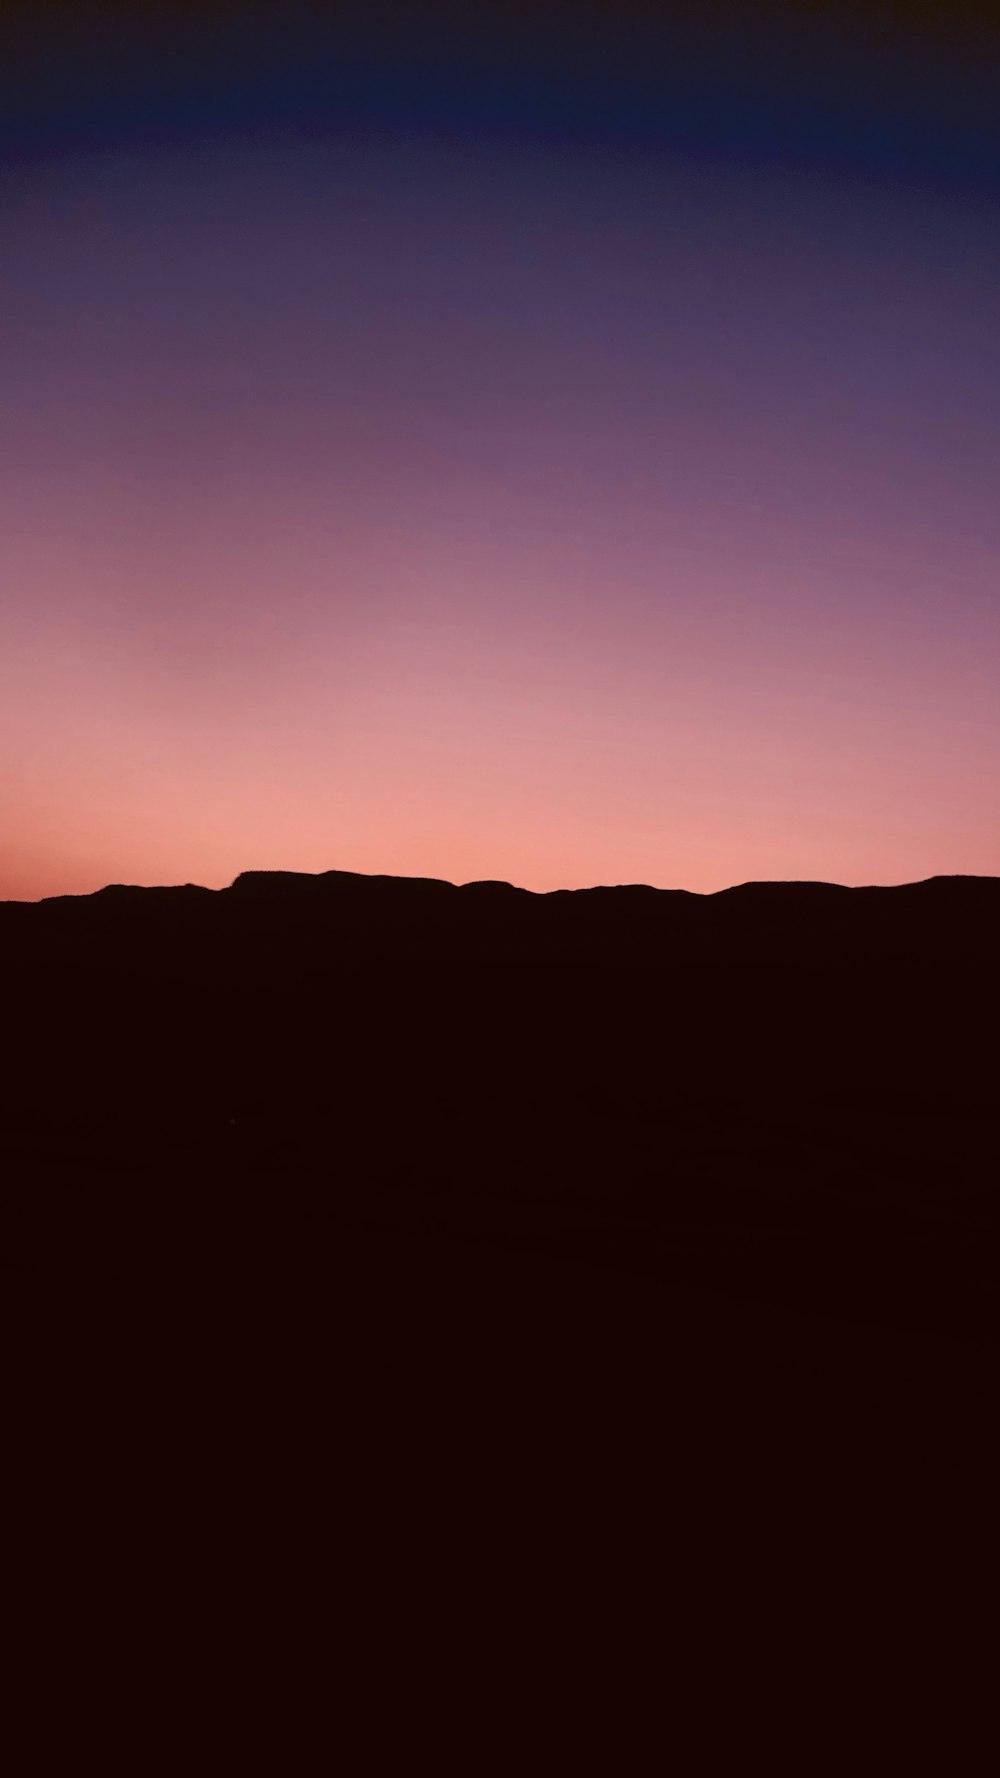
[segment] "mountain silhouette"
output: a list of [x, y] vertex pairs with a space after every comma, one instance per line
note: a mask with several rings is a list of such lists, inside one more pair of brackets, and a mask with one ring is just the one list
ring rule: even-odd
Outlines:
[[751, 882], [710, 895], [632, 885], [537, 894], [500, 882], [249, 871], [226, 888], [109, 886], [92, 895], [0, 904], [0, 947], [11, 1050], [1, 1142], [15, 1177], [91, 1193], [125, 1188], [133, 1205], [185, 1195], [209, 1221], [223, 1202], [290, 1202], [321, 1245], [330, 1232], [373, 1266], [408, 1269], [414, 1251], [450, 1274], [515, 1265], [558, 1296], [570, 1277], [601, 1279], [599, 1289], [714, 1305], [719, 1313], [769, 1315], [970, 1342], [994, 1337], [997, 1220], [996, 1015], [1000, 982], [1000, 878], [942, 877], [894, 888]]

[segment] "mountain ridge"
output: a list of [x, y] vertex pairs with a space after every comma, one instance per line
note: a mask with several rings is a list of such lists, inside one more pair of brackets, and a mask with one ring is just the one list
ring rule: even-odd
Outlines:
[[601, 883], [536, 891], [503, 879], [473, 879], [457, 884], [448, 879], [346, 871], [304, 872], [262, 869], [242, 871], [228, 884], [216, 888], [187, 881], [183, 883], [143, 884], [119, 882], [107, 883], [92, 891], [71, 892], [29, 900], [15, 897], [0, 899], [0, 907], [40, 907], [124, 894], [180, 894], [193, 891], [202, 895], [223, 896], [253, 888], [310, 884], [342, 887], [385, 884], [456, 891], [499, 891], [542, 901], [560, 897], [640, 892], [659, 897], [683, 897], [705, 902], [748, 892], [831, 891], [852, 896], [897, 894], [955, 885], [992, 885], [1000, 895], [1000, 876], [966, 873], [942, 873], [897, 884], [867, 884], [847, 885], [823, 879], [748, 879], [710, 891], [696, 891], [677, 886], [662, 886], [639, 882]]
[[627, 884], [538, 892], [490, 879], [457, 885], [435, 878], [408, 878], [332, 871], [325, 873], [245, 872], [219, 891], [195, 884], [165, 886], [107, 885], [92, 894], [0, 903], [0, 954], [76, 950], [82, 960], [96, 947], [113, 959], [123, 947], [154, 966], [158, 950], [218, 943], [263, 945], [276, 955], [312, 947], [317, 957], [357, 960], [421, 955], [507, 962], [515, 955], [539, 964], [685, 966], [786, 960], [821, 968], [839, 962], [1000, 959], [1000, 878], [938, 877], [907, 885], [854, 887], [806, 881], [748, 882], [710, 893]]
[[0, 1110], [0, 1149], [16, 1178], [120, 1186], [128, 1204], [189, 1202], [194, 1221], [227, 1191], [320, 1219], [332, 1252], [373, 1251], [430, 1240], [444, 1267], [461, 1273], [468, 1241], [502, 1270], [511, 1247], [550, 1255], [554, 1294], [581, 1263], [724, 1298], [736, 1325], [749, 1302], [973, 1340], [996, 1336], [996, 1259], [1000, 1234], [996, 1008], [1000, 987], [1000, 878], [940, 877], [895, 887], [751, 882], [708, 895], [628, 884], [539, 894], [497, 882], [246, 872], [226, 888], [109, 885], [92, 895], [0, 904], [0, 958], [11, 1052]]

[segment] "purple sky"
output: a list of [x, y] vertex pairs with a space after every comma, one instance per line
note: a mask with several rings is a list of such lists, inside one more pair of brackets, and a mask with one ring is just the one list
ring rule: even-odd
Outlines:
[[1000, 873], [1000, 335], [997, 194], [980, 180], [872, 169], [838, 154], [715, 153], [607, 132], [356, 119], [324, 132], [271, 118], [180, 131], [94, 130], [22, 144], [0, 161], [0, 898], [90, 890], [107, 881], [226, 883], [241, 869], [270, 867], [506, 878], [537, 888], [637, 880], [702, 890], [757, 876], [893, 882], [944, 872]]

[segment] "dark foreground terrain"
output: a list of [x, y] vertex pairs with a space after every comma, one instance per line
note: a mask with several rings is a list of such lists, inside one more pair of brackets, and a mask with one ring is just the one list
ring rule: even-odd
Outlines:
[[[997, 1009], [1000, 980], [1000, 880], [957, 878], [886, 890], [769, 883], [704, 897], [629, 887], [536, 897], [505, 886], [329, 876], [245, 875], [227, 890], [109, 888], [89, 897], [0, 906], [6, 1037], [2, 1137], [7, 1184], [7, 1268], [23, 1306], [14, 1321], [14, 1376], [26, 1394], [31, 1501], [57, 1581], [58, 1616], [37, 1593], [44, 1638], [63, 1637], [69, 1662], [94, 1644], [96, 1616], [161, 1625], [163, 1674], [186, 1669], [227, 1720], [260, 1719], [241, 1664], [263, 1645], [266, 1688], [293, 1647], [291, 1702], [276, 1709], [273, 1746], [287, 1765], [302, 1685], [340, 1712], [360, 1675], [374, 1692], [365, 1735], [461, 1749], [461, 1770], [481, 1771], [513, 1708], [554, 1718], [553, 1742], [529, 1741], [534, 1765], [563, 1769], [567, 1737], [605, 1735], [603, 1769], [647, 1770], [627, 1741], [643, 1694], [668, 1745], [690, 1707], [703, 1770], [730, 1769], [708, 1753], [720, 1734], [743, 1749], [791, 1743], [795, 1770], [815, 1770], [849, 1695], [890, 1719], [881, 1766], [895, 1768], [900, 1722], [920, 1729], [949, 1651], [959, 1647], [964, 1687], [984, 1681], [992, 1613], [998, 1237]], [[148, 1737], [167, 1732], [143, 1644], [124, 1637], [108, 1644], [113, 1697], [130, 1696]], [[955, 1712], [944, 1713], [948, 1768], [955, 1763]]]
[[995, 1331], [998, 1226], [997, 1010], [1000, 981], [1000, 879], [942, 878], [899, 888], [847, 889], [823, 884], [748, 884], [710, 897], [631, 886], [538, 896], [506, 886], [329, 874], [245, 873], [228, 889], [110, 887], [92, 896], [0, 904], [0, 942], [9, 1040], [1, 1139], [15, 1180], [95, 1202], [117, 1187], [139, 1204], [194, 1202], [207, 1226], [233, 1192], [271, 1208], [285, 1234], [296, 1220], [343, 1256], [378, 1251], [387, 1266], [533, 1269], [647, 1297], [663, 1304], [695, 1290], [706, 1312], [778, 1313], [979, 1343]]

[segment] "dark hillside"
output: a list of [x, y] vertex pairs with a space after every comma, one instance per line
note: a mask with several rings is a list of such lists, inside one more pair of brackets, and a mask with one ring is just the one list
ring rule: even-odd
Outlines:
[[236, 1190], [299, 1200], [332, 1238], [534, 1254], [537, 1264], [590, 1266], [658, 1293], [708, 1291], [712, 1301], [976, 1341], [993, 1333], [998, 1220], [997, 1009], [1000, 980], [1000, 879], [944, 878], [887, 890], [804, 883], [747, 884], [709, 897], [637, 886], [535, 895], [501, 883], [467, 884], [330, 874], [245, 873], [228, 889], [110, 887], [92, 896], [0, 906], [0, 939], [10, 1051], [1, 1139], [17, 1180], [50, 1179], [60, 1190], [197, 1193], [205, 1206]]

